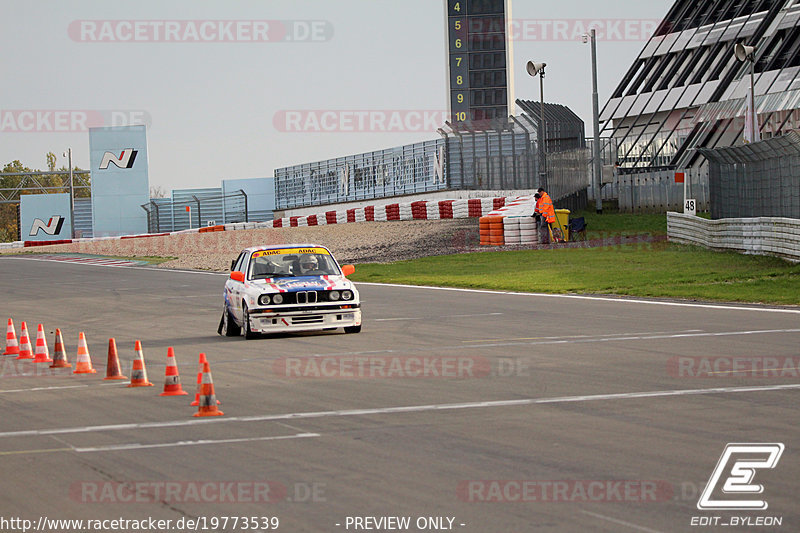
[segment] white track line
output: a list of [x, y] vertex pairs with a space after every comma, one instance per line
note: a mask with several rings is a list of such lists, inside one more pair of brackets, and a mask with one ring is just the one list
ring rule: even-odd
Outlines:
[[536, 297], [559, 298], [602, 301], [618, 303], [658, 305], [683, 307], [730, 310], [800, 314], [800, 309], [792, 309], [761, 307], [748, 307], [720, 304], [702, 304], [683, 302], [673, 302], [654, 300], [643, 300], [621, 296], [617, 298], [598, 296], [563, 294], [534, 293], [507, 291], [499, 291], [430, 286], [363, 282], [356, 282], [357, 285], [379, 286], [405, 288], [475, 293]]
[[660, 531], [645, 527], [635, 524], [614, 518], [584, 510], [581, 510], [582, 513], [597, 518], [628, 527], [629, 528], [633, 529], [647, 533], [661, 533]]
[[670, 390], [543, 398], [440, 404], [309, 412], [229, 417], [222, 418], [216, 417], [158, 422], [121, 424], [0, 432], [0, 438], [101, 432], [125, 430], [182, 427], [216, 423], [243, 422], [257, 422], [327, 418], [438, 411], [449, 411], [482, 408], [511, 407], [520, 406], [614, 400], [741, 393], [796, 390], [800, 389], [800, 384], [740, 387], [724, 387], [701, 389]]
[[146, 444], [133, 443], [127, 444], [111, 445], [92, 447], [73, 447], [71, 450], [77, 453], [90, 453], [112, 451], [122, 451], [172, 447], [235, 443], [263, 441], [287, 440], [291, 439], [321, 437], [319, 433], [299, 433], [294, 435], [224, 439], [210, 440], [180, 441], [168, 443]]
[[800, 328], [793, 329], [782, 329], [739, 331], [687, 333], [661, 334], [616, 334], [616, 336], [601, 336], [585, 338], [557, 337], [553, 340], [511, 341], [486, 342], [480, 341], [469, 343], [465, 342], [455, 345], [439, 345], [415, 348], [416, 347], [404, 347], [400, 349], [385, 349], [311, 354], [305, 357], [361, 356], [368, 355], [399, 353], [422, 353], [436, 351], [495, 348], [503, 347], [593, 343], [635, 341], [732, 336], [786, 333], [800, 333]]
[[374, 322], [393, 321], [422, 320], [426, 320], [446, 318], [454, 318], [477, 317], [499, 316], [504, 314], [499, 312], [492, 312], [494, 313], [471, 314], [449, 315], [444, 315], [429, 317], [407, 317], [385, 318], [373, 319]]
[[44, 387], [38, 387], [27, 389], [1, 390], [0, 389], [0, 394], [24, 392], [44, 391], [53, 390], [71, 389], [80, 388], [85, 388], [90, 386], [85, 384], [83, 385], [62, 386]]
[[72, 262], [68, 262], [63, 260], [45, 259], [39, 259], [31, 257], [7, 256], [8, 259], [30, 260], [44, 262], [52, 262], [62, 264], [67, 264], [92, 267], [123, 269], [130, 269], [171, 273], [197, 274], [223, 276], [227, 277], [230, 273], [222, 272], [217, 272], [194, 270], [186, 270], [163, 268], [140, 266], [121, 265], [99, 264], [93, 264]]
[[[557, 294], [505, 291], [497, 291], [487, 290], [400, 284], [361, 282], [356, 282], [356, 286], [363, 285], [370, 286], [449, 291], [483, 294], [508, 295], [534, 297], [560, 298], [601, 301], [619, 303], [657, 305], [725, 310], [765, 312], [778, 313], [800, 314], [800, 309], [794, 309], [763, 307], [749, 307], [721, 304], [702, 304], [683, 302], [673, 302], [654, 300], [642, 300], [624, 296], [616, 297], [564, 294]], [[92, 265], [83, 265], [113, 268], [128, 268], [151, 271], [222, 276], [228, 277], [228, 272], [217, 272], [134, 266]], [[48, 260], [14, 256], [7, 256], [11, 259], [33, 260], [59, 262], [63, 263], [63, 261]]]

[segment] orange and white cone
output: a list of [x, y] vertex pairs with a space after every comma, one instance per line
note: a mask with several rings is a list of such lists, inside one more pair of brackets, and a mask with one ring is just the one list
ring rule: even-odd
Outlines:
[[167, 364], [165, 372], [165, 379], [163, 392], [159, 396], [166, 396], [189, 395], [182, 387], [174, 353], [173, 347], [168, 348]]
[[50, 368], [69, 368], [73, 366], [68, 362], [61, 331], [57, 327], [55, 334], [55, 342], [53, 360], [53, 364], [50, 365]]
[[[194, 401], [189, 406], [199, 406], [200, 397], [202, 390], [202, 379], [204, 363], [208, 362], [205, 354], [200, 352], [199, 357], [199, 366], [196, 384], [196, 392]], [[221, 403], [217, 399], [217, 404]]]
[[127, 380], [128, 378], [121, 373], [118, 354], [114, 338], [110, 338], [109, 343], [107, 365], [107, 374], [104, 380]]
[[52, 363], [53, 361], [50, 357], [44, 331], [42, 324], [38, 324], [37, 336], [36, 341], [34, 363]]
[[73, 373], [76, 374], [86, 374], [90, 373], [93, 374], [97, 371], [93, 368], [84, 332], [79, 332], [79, 340], [77, 354], [76, 367]]
[[15, 329], [14, 328], [13, 321], [10, 317], [8, 321], [6, 341], [6, 348], [3, 354], [4, 356], [13, 355], [19, 355], [19, 346], [16, 337]]
[[213, 382], [208, 362], [203, 364], [202, 389], [198, 411], [193, 416], [197, 417], [214, 416], [222, 416], [224, 413], [218, 409]]
[[19, 353], [16, 359], [35, 359], [32, 351], [28, 332], [26, 322], [23, 321], [21, 325], [21, 333], [20, 338]]
[[140, 340], [135, 340], [135, 354], [131, 374], [131, 381], [128, 387], [133, 387], [154, 386], [148, 379], [144, 361], [142, 346]]

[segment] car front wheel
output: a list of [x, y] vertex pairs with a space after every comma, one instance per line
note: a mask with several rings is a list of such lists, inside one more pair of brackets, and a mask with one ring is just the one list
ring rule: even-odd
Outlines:
[[218, 334], [228, 337], [238, 336], [241, 335], [241, 328], [236, 325], [226, 305], [223, 307], [223, 312], [218, 329]]
[[344, 327], [345, 334], [346, 333], [358, 333], [361, 331], [362, 327], [361, 325], [356, 325], [358, 326], [354, 326]]
[[242, 329], [245, 339], [252, 339], [256, 337], [256, 334], [252, 332], [250, 324], [250, 320], [249, 311], [247, 306], [244, 302], [242, 303], [243, 321]]

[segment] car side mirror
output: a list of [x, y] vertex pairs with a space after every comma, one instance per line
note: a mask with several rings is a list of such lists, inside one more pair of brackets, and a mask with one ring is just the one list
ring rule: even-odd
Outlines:
[[342, 272], [345, 277], [349, 276], [355, 272], [355, 266], [351, 264], [347, 264], [342, 266]]
[[244, 273], [240, 271], [232, 271], [230, 275], [230, 279], [243, 283], [244, 283], [245, 280]]

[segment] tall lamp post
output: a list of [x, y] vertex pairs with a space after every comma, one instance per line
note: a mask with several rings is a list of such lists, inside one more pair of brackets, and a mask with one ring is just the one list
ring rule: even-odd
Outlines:
[[593, 186], [597, 214], [602, 214], [602, 197], [601, 193], [602, 183], [602, 162], [600, 158], [600, 140], [599, 117], [598, 87], [597, 74], [596, 41], [596, 30], [592, 28], [589, 34], [584, 36], [584, 42], [590, 41], [591, 47], [593, 91], [592, 95], [593, 115]]
[[63, 155], [68, 158], [69, 176], [69, 184], [70, 206], [71, 238], [75, 239], [74, 202], [73, 168], [72, 157], [72, 149], [68, 148], [66, 152], [65, 151]]
[[746, 133], [749, 138], [749, 142], [754, 142], [760, 140], [758, 127], [757, 114], [755, 108], [754, 74], [755, 56], [754, 58], [755, 47], [737, 43], [734, 49], [735, 57], [742, 62], [750, 61], [750, 81], [751, 87], [748, 104], [749, 114], [746, 118], [746, 122], [750, 120], [750, 131]]
[[539, 186], [544, 189], [547, 189], [547, 176], [545, 150], [546, 135], [545, 128], [546, 130], [544, 111], [543, 82], [545, 75], [545, 71], [546, 63], [538, 63], [531, 61], [527, 62], [526, 69], [529, 75], [533, 77], [538, 75], [540, 79], [540, 116], [538, 137], [539, 141], [540, 167], [540, 182]]

